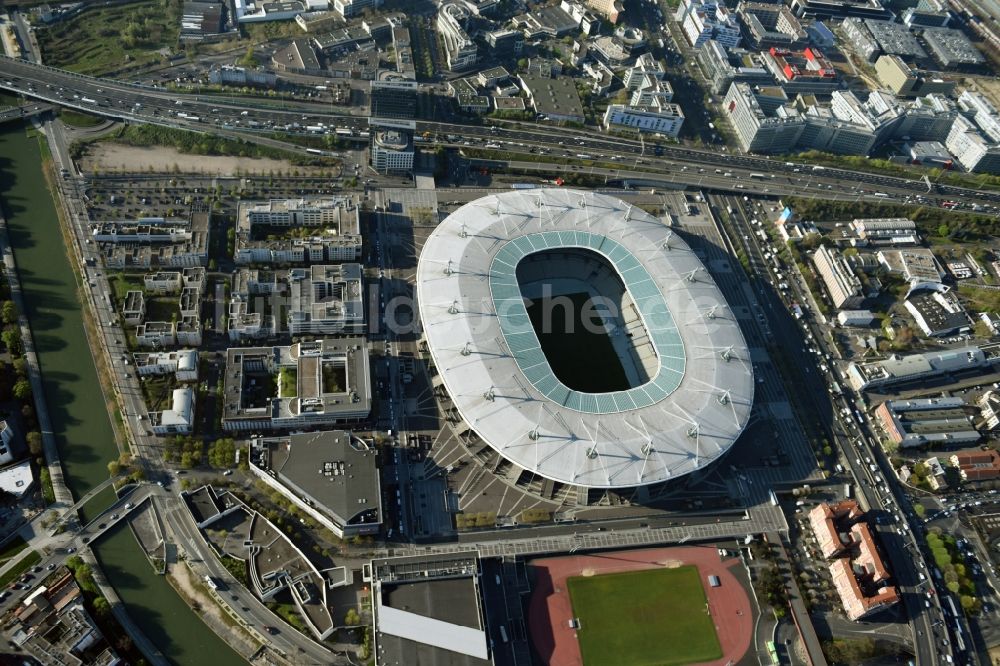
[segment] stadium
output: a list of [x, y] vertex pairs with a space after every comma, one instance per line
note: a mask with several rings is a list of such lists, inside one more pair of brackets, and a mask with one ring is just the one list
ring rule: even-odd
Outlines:
[[589, 494], [642, 500], [699, 473], [728, 452], [746, 426], [752, 406], [754, 380], [749, 353], [735, 316], [694, 250], [665, 223], [640, 209], [608, 195], [554, 188], [515, 191], [483, 197], [456, 210], [429, 235], [418, 260], [416, 282], [423, 341], [433, 360], [435, 388], [444, 393], [470, 433], [497, 454], [491, 470], [508, 482], [552, 500], [592, 504]]

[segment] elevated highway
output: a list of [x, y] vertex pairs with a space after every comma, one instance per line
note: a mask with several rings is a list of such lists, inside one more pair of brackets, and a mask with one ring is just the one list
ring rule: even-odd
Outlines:
[[[104, 117], [224, 136], [302, 153], [306, 148], [274, 138], [275, 133], [318, 138], [339, 127], [361, 132], [367, 130], [367, 118], [346, 113], [332, 113], [326, 107], [297, 104], [292, 108], [283, 108], [265, 100], [186, 95], [176, 91], [95, 78], [3, 56], [0, 60], [0, 88], [37, 99]], [[846, 169], [816, 167], [775, 158], [735, 154], [677, 146], [650, 147], [644, 141], [605, 135], [597, 131], [550, 127], [531, 123], [503, 122], [493, 126], [417, 121], [417, 134], [435, 134], [434, 145], [483, 147], [490, 143], [500, 144], [504, 151], [528, 153], [533, 148], [542, 148], [570, 163], [584, 161], [581, 155], [632, 162], [637, 172], [640, 164], [672, 162], [732, 173], [729, 183], [741, 183], [748, 192], [764, 193], [762, 184], [752, 182], [751, 173], [784, 174], [791, 178], [802, 178], [804, 173], [833, 190], [865, 189], [864, 194], [882, 193], [891, 198], [924, 196], [930, 204], [952, 199], [988, 206], [1000, 206], [1000, 192], [930, 183], [918, 178], [911, 179]], [[322, 122], [326, 128], [319, 132], [313, 130]]]

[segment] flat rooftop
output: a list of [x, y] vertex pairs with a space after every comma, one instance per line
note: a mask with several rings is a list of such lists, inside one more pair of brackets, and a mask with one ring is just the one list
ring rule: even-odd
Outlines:
[[268, 472], [293, 494], [340, 525], [356, 523], [378, 523], [381, 514], [379, 475], [376, 462], [378, 454], [348, 432], [339, 430], [311, 433], [298, 433], [283, 437], [255, 439], [251, 445], [251, 464]]

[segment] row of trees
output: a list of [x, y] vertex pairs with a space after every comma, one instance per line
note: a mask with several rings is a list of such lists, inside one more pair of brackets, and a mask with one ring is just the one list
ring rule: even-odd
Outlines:
[[221, 438], [209, 443], [206, 451], [205, 441], [193, 436], [176, 436], [164, 439], [163, 455], [165, 462], [178, 464], [185, 469], [191, 469], [201, 465], [206, 462], [213, 468], [224, 469], [235, 466], [236, 442], [230, 438]]

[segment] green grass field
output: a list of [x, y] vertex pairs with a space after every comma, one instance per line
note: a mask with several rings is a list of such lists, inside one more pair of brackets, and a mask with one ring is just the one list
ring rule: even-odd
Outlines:
[[698, 570], [693, 565], [670, 569], [657, 569], [584, 577], [569, 577], [567, 584], [574, 614], [582, 624], [577, 633], [584, 666], [613, 666], [619, 664], [634, 666], [678, 666], [721, 658], [722, 652], [712, 619], [706, 612], [706, 596]]

